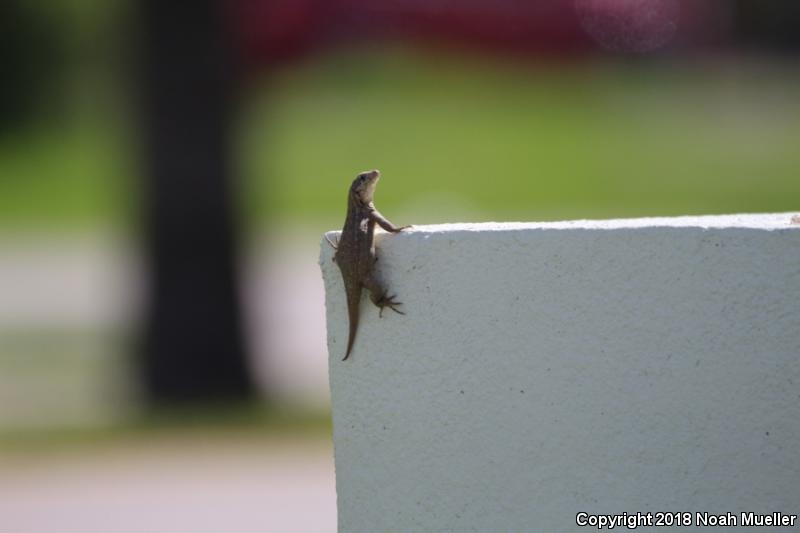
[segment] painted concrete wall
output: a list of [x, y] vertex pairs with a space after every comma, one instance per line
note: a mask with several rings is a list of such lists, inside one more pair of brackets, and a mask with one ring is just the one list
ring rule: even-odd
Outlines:
[[576, 513], [695, 512], [800, 513], [800, 224], [791, 223], [792, 214], [778, 214], [525, 224], [486, 224], [423, 226], [399, 235], [379, 236], [379, 271], [404, 305], [405, 317], [386, 311], [382, 320], [364, 294], [361, 326], [351, 358], [342, 363], [347, 333], [344, 287], [329, 245], [322, 241], [321, 265], [325, 282], [340, 532], [411, 531], [576, 531]]

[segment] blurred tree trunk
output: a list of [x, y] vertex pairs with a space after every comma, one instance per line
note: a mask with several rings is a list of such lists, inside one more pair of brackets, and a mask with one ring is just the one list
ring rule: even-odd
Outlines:
[[800, 3], [795, 0], [737, 0], [733, 3], [734, 9], [734, 36], [738, 44], [748, 45], [768, 51], [790, 53], [794, 54], [800, 51]]
[[144, 164], [144, 234], [149, 278], [142, 363], [145, 391], [152, 404], [224, 402], [249, 399], [255, 391], [247, 367], [237, 275], [237, 241], [234, 186], [231, 177], [230, 135], [234, 73], [222, 2], [202, 0], [187, 3], [156, 0], [140, 0], [143, 97], [142, 103]]

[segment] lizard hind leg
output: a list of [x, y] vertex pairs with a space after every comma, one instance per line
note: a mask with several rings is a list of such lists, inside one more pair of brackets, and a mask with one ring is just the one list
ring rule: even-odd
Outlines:
[[379, 318], [382, 318], [382, 313], [385, 307], [387, 307], [398, 314], [405, 315], [405, 313], [397, 309], [396, 306], [402, 305], [402, 302], [398, 302], [393, 299], [397, 296], [395, 295], [385, 295], [378, 301], [373, 303], [380, 308], [379, 313]]
[[380, 308], [379, 315], [382, 319], [382, 311], [387, 307], [399, 314], [404, 315], [405, 313], [396, 308], [397, 306], [402, 305], [402, 302], [395, 301], [396, 295], [389, 295], [384, 287], [372, 278], [369, 278], [363, 285], [368, 289], [371, 301], [375, 305]]

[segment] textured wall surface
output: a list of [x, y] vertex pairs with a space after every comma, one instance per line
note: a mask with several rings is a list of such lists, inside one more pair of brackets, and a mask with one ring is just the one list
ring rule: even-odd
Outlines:
[[405, 316], [385, 311], [383, 319], [363, 294], [361, 326], [350, 360], [342, 362], [347, 336], [345, 297], [340, 274], [324, 239], [320, 261], [325, 279], [339, 520], [341, 532], [476, 531], [575, 531], [576, 512], [603, 513], [676, 511], [800, 513], [800, 227], [786, 214], [549, 223], [420, 226], [404, 234], [378, 236], [379, 272], [404, 305]]

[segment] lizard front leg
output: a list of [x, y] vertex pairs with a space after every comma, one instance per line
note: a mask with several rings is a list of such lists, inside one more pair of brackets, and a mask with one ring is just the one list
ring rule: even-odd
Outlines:
[[383, 308], [388, 307], [395, 312], [404, 316], [405, 313], [397, 309], [396, 306], [402, 305], [402, 302], [395, 301], [396, 295], [388, 295], [386, 290], [377, 280], [370, 276], [364, 281], [363, 286], [369, 291], [370, 301], [380, 309], [378, 316], [382, 318]]
[[378, 211], [376, 209], [372, 209], [369, 215], [371, 220], [375, 222], [379, 225], [385, 230], [392, 233], [397, 233], [403, 230], [411, 227], [410, 225], [399, 227], [395, 226]]

